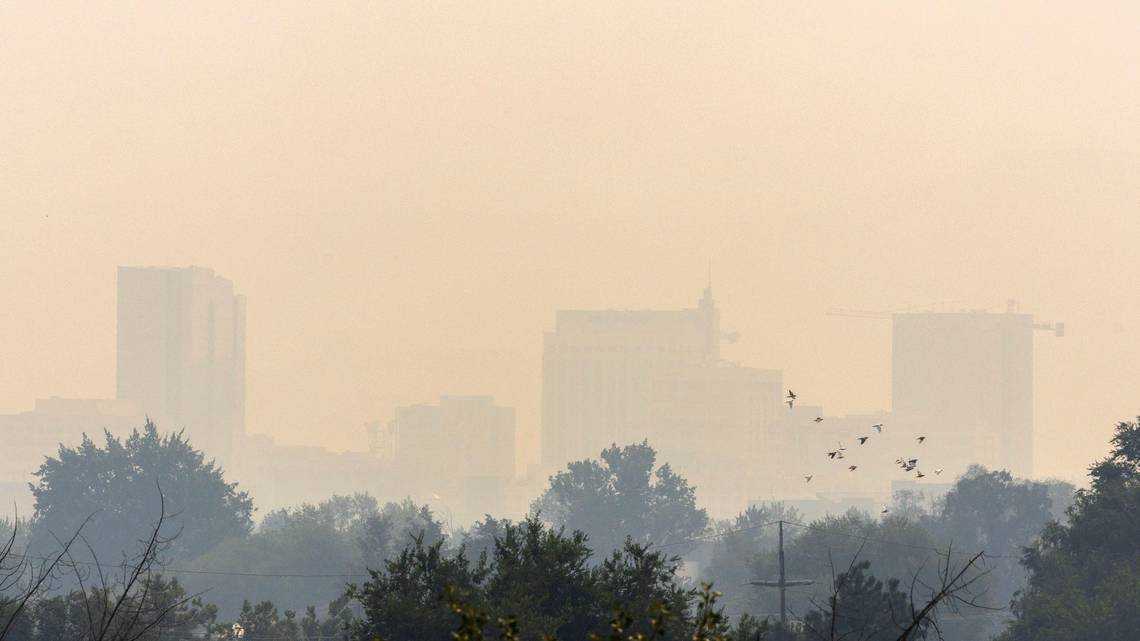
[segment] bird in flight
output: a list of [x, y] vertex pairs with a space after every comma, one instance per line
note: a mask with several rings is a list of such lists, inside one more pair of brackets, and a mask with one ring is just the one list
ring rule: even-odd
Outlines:
[[805, 482], [806, 482], [810, 483], [813, 477], [813, 475], [806, 475], [804, 476]]
[[920, 436], [916, 438], [916, 439], [919, 444], [921, 444], [925, 441], [926, 437], [924, 436]]
[[787, 393], [786, 400], [786, 404], [788, 405], [789, 409], [793, 408], [794, 403], [797, 397], [793, 390], [789, 389]]
[[851, 472], [855, 471], [857, 469], [857, 465], [851, 465], [848, 468]]
[[863, 445], [871, 437], [867, 436], [860, 436], [858, 438], [860, 445]]
[[847, 449], [842, 445], [842, 441], [838, 443], [839, 447], [839, 451], [844, 451]]
[[920, 470], [918, 470], [916, 476], [916, 478], [924, 478], [925, 476], [925, 474]]
[[819, 416], [817, 416], [814, 420], [815, 423], [819, 423], [823, 421], [823, 418]]
[[795, 400], [797, 397], [793, 390], [789, 389], [786, 397], [791, 400]]
[[793, 408], [794, 403], [794, 399], [789, 399], [784, 402], [789, 406], [790, 409]]
[[881, 514], [887, 514], [889, 511], [888, 507], [884, 504], [881, 511]]
[[836, 451], [829, 451], [828, 454], [829, 458], [833, 459], [837, 458], [835, 457], [841, 453], [837, 451]]
[[941, 468], [936, 468], [935, 470], [935, 474], [938, 475], [940, 475], [943, 471], [943, 469]]
[[876, 431], [877, 432], [881, 433], [882, 432], [883, 424], [881, 423], [877, 423], [879, 424], [875, 424], [872, 426]]

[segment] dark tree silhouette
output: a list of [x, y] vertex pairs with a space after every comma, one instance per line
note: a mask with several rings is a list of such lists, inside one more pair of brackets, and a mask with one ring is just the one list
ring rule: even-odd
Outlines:
[[533, 503], [532, 510], [550, 523], [586, 533], [595, 552], [603, 559], [611, 550], [621, 549], [626, 536], [640, 543], [671, 546], [671, 551], [682, 553], [691, 547], [690, 539], [704, 533], [709, 524], [707, 512], [696, 507], [695, 489], [666, 463], [655, 469], [656, 451], [646, 442], [622, 447], [612, 446], [601, 453], [600, 461], [586, 460], [569, 464], [568, 469], [552, 477], [547, 491]]
[[[78, 530], [81, 522], [91, 514], [90, 522], [84, 528], [84, 538], [91, 552], [103, 558], [116, 558], [129, 551], [131, 541], [121, 533], [147, 531], [151, 524], [147, 517], [158, 509], [154, 488], [157, 482], [164, 490], [168, 518], [164, 520], [165, 531], [159, 534], [172, 541], [165, 551], [172, 559], [192, 559], [229, 537], [248, 534], [252, 526], [252, 501], [245, 492], [238, 491], [235, 483], [226, 483], [221, 471], [179, 433], [161, 436], [153, 422], [147, 422], [142, 431], [135, 430], [124, 442], [106, 433], [103, 448], [85, 436], [78, 448], [60, 447], [56, 457], [48, 458], [37, 472], [38, 480], [31, 488], [36, 501], [31, 549], [43, 551], [55, 548], [56, 538]], [[86, 550], [72, 551], [90, 561]]]

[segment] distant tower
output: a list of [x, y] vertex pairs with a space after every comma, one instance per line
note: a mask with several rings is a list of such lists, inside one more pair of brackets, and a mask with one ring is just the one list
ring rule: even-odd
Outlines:
[[968, 465], [977, 461], [1006, 469], [1016, 475], [1025, 476], [1032, 474], [1033, 426], [1033, 322], [1030, 314], [968, 312], [960, 313], [910, 313], [893, 315], [892, 396], [893, 422], [929, 436], [928, 446], [936, 448], [943, 467], [958, 474]]
[[708, 272], [708, 280], [701, 299], [698, 304], [698, 308], [703, 320], [705, 338], [706, 356], [710, 362], [718, 361], [720, 357], [721, 332], [720, 327], [720, 313], [715, 304], [712, 292], [712, 274], [710, 261]]
[[119, 267], [118, 274], [117, 337], [117, 398], [139, 402], [142, 411], [154, 419], [162, 430], [184, 430], [195, 447], [224, 463], [230, 463], [236, 439], [244, 435], [246, 314], [244, 297], [235, 294], [232, 282], [202, 268]]

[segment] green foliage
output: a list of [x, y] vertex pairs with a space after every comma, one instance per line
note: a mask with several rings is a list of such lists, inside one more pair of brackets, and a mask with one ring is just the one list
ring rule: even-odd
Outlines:
[[[455, 631], [455, 616], [460, 616], [460, 627], [452, 639], [478, 639], [497, 631], [501, 638], [518, 640], [607, 638], [680, 640], [700, 629], [707, 639], [720, 638], [729, 631], [723, 612], [714, 605], [719, 594], [708, 589], [702, 598], [680, 587], [676, 575], [678, 559], [628, 539], [622, 550], [615, 550], [599, 564], [590, 564], [591, 552], [582, 533], [550, 528], [534, 517], [517, 524], [503, 524], [503, 535], [495, 537], [493, 553], [471, 562], [462, 548], [449, 555], [441, 542], [430, 545], [419, 539], [381, 571], [372, 571], [370, 580], [349, 592], [364, 614], [352, 627], [353, 639], [364, 641], [380, 638], [390, 641], [446, 639], [449, 631]], [[747, 631], [760, 635], [764, 629], [756, 620], [745, 621]]]
[[246, 535], [251, 529], [252, 500], [223, 478], [221, 470], [208, 461], [179, 432], [161, 436], [153, 422], [147, 422], [142, 431], [135, 430], [124, 442], [106, 433], [103, 448], [85, 436], [78, 448], [60, 447], [56, 457], [47, 459], [37, 472], [38, 482], [31, 486], [35, 499], [33, 550], [51, 550], [56, 546], [56, 537], [69, 537], [89, 515], [95, 515], [84, 529], [84, 538], [101, 559], [116, 559], [135, 542], [121, 533], [149, 531], [158, 508], [157, 485], [166, 497], [167, 513], [175, 516], [166, 523], [165, 537], [178, 533], [176, 541], [164, 552], [172, 558], [187, 559], [198, 556], [229, 537]]
[[239, 617], [235, 624], [213, 626], [215, 636], [225, 639], [239, 638], [237, 633], [240, 629], [240, 638], [253, 640], [264, 639], [273, 639], [277, 641], [321, 641], [330, 639], [347, 637], [347, 624], [351, 619], [351, 615], [347, 607], [348, 597], [342, 597], [329, 605], [328, 615], [324, 620], [319, 619], [314, 608], [310, 606], [302, 617], [298, 618], [296, 611], [286, 609], [281, 615], [272, 602], [267, 601], [251, 604], [248, 600], [243, 602]]
[[1118, 423], [1110, 455], [1090, 468], [1091, 488], [1077, 492], [1067, 524], [1053, 523], [1046, 527], [1039, 541], [1026, 551], [1023, 562], [1030, 575], [1027, 588], [1014, 603], [1015, 620], [1003, 637], [1003, 641], [1122, 641], [1135, 639], [1140, 625], [1140, 513], [1140, 421]]
[[556, 525], [583, 532], [589, 536], [593, 549], [603, 555], [621, 547], [626, 537], [632, 537], [635, 541], [663, 545], [681, 543], [701, 534], [708, 528], [709, 519], [705, 510], [696, 508], [695, 489], [666, 463], [655, 469], [656, 451], [646, 442], [620, 448], [615, 445], [601, 452], [601, 461], [585, 460], [569, 464], [568, 469], [552, 477], [549, 488], [532, 506], [533, 511]]
[[118, 586], [74, 590], [65, 594], [39, 597], [24, 611], [18, 624], [4, 641], [51, 641], [98, 638], [100, 630], [106, 630], [104, 638], [111, 640], [160, 641], [188, 641], [200, 639], [203, 632], [212, 628], [216, 618], [216, 607], [206, 604], [198, 597], [190, 597], [177, 579], [168, 579], [160, 575], [145, 578], [121, 600]]
[[900, 633], [902, 625], [910, 621], [911, 603], [907, 595], [899, 587], [899, 579], [890, 579], [886, 583], [866, 573], [871, 564], [865, 560], [854, 564], [834, 578], [832, 596], [818, 608], [809, 612], [803, 619], [806, 638], [824, 640], [856, 638], [866, 641], [894, 641]]
[[485, 592], [488, 604], [494, 611], [518, 619], [525, 638], [538, 638], [544, 635], [583, 638], [591, 629], [598, 611], [595, 590], [595, 576], [588, 564], [591, 552], [581, 531], [569, 534], [546, 527], [537, 519], [531, 518], [517, 525], [508, 526], [503, 537], [497, 540], [492, 560], [493, 570], [488, 579]]
[[363, 617], [352, 624], [353, 639], [364, 641], [380, 638], [389, 641], [419, 641], [423, 639], [447, 639], [452, 626], [450, 615], [454, 610], [443, 600], [448, 595], [479, 607], [483, 605], [481, 588], [487, 580], [488, 570], [481, 564], [471, 565], [462, 551], [454, 556], [444, 553], [442, 540], [429, 545], [419, 536], [414, 542], [381, 570], [369, 570], [371, 578], [361, 586], [351, 586], [348, 593], [363, 609]]
[[187, 577], [188, 584], [197, 589], [210, 589], [210, 594], [222, 607], [223, 617], [237, 616], [234, 606], [246, 598], [256, 602], [269, 601], [279, 608], [299, 611], [313, 604], [330, 602], [342, 594], [350, 578], [336, 575], [364, 574], [365, 567], [382, 568], [388, 560], [396, 557], [417, 537], [422, 536], [424, 543], [430, 545], [443, 539], [442, 528], [429, 509], [407, 501], [379, 506], [375, 498], [364, 493], [350, 496], [335, 496], [316, 505], [304, 504], [296, 508], [276, 510], [266, 515], [257, 531], [250, 535], [227, 540], [190, 564], [193, 569], [223, 568], [254, 574], [309, 575], [276, 577], [271, 582], [259, 577], [230, 577], [220, 584], [211, 575]]
[[359, 534], [356, 539], [361, 551], [364, 563], [369, 568], [383, 567], [384, 563], [400, 554], [413, 540], [418, 538], [431, 545], [444, 539], [442, 524], [435, 518], [429, 507], [416, 505], [410, 498], [398, 503], [389, 502], [377, 513], [368, 515], [362, 522]]

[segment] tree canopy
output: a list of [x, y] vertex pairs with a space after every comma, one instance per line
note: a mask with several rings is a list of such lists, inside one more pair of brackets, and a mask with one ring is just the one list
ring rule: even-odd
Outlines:
[[221, 469], [192, 446], [180, 432], [161, 435], [153, 422], [148, 421], [141, 431], [135, 429], [125, 441], [106, 433], [102, 448], [85, 435], [79, 447], [60, 447], [56, 456], [47, 458], [37, 472], [37, 482], [31, 486], [35, 501], [33, 547], [41, 550], [54, 548], [57, 537], [68, 537], [90, 516], [83, 535], [96, 554], [113, 561], [135, 542], [124, 538], [122, 532], [146, 532], [151, 528], [161, 492], [165, 497], [167, 513], [173, 516], [165, 523], [167, 538], [178, 534], [166, 554], [173, 558], [188, 559], [199, 555], [228, 538], [247, 534], [252, 526], [253, 503], [248, 495], [224, 479]]
[[657, 452], [645, 441], [622, 447], [614, 445], [601, 452], [600, 460], [585, 460], [569, 464], [567, 469], [552, 477], [545, 493], [532, 504], [532, 510], [550, 523], [588, 534], [593, 550], [602, 558], [612, 550], [621, 549], [627, 536], [637, 542], [676, 546], [674, 551], [681, 552], [691, 546], [690, 539], [704, 533], [710, 522], [706, 511], [696, 507], [696, 489], [666, 463], [655, 468]]
[[1140, 417], [1134, 422], [1121, 422], [1117, 426], [1109, 456], [1090, 467], [1091, 488], [1077, 492], [1075, 503], [1069, 510], [1067, 524], [1052, 523], [1045, 528], [1040, 540], [1026, 550], [1023, 563], [1029, 574], [1028, 586], [1014, 603], [1015, 619], [1002, 639], [1006, 641], [1122, 641], [1135, 639], [1140, 626], [1140, 459], [1140, 421]]

